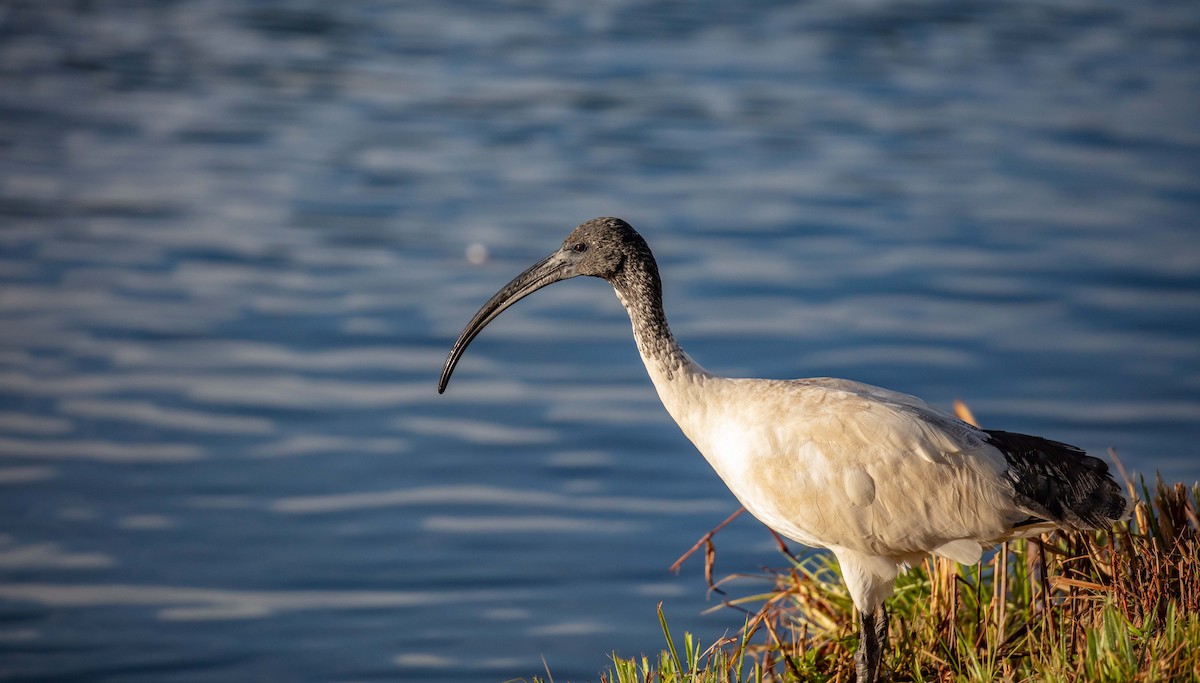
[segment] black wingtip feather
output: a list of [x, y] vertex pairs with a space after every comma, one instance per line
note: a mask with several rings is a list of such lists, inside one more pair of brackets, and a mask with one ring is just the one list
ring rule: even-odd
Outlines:
[[1030, 435], [994, 430], [985, 430], [990, 444], [1000, 450], [1008, 464], [1007, 476], [1013, 487], [1017, 502], [1032, 514], [1071, 528], [1090, 529], [1107, 527], [1125, 516], [1127, 502], [1119, 484], [1111, 476], [1107, 463], [1100, 459], [1089, 456], [1081, 449], [1071, 445]]

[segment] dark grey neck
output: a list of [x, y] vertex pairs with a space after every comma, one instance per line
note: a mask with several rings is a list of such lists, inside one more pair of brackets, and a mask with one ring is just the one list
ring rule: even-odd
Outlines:
[[693, 364], [691, 360], [675, 340], [667, 322], [663, 307], [661, 279], [652, 256], [628, 259], [619, 273], [610, 280], [631, 319], [634, 337], [640, 353], [649, 367], [651, 363], [669, 380], [674, 379], [680, 370]]

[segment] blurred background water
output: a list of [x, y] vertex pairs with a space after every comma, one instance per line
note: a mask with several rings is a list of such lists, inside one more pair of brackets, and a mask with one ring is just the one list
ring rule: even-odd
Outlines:
[[[472, 346], [445, 397], [434, 388], [450, 340], [495, 288], [555, 247], [573, 225], [600, 214], [628, 218], [657, 249], [676, 335], [699, 362], [722, 374], [779, 377], [839, 375], [919, 395], [944, 408], [961, 396], [986, 425], [1043, 434], [1102, 453], [1114, 446], [1132, 470], [1192, 481], [1200, 476], [1200, 12], [1194, 2], [830, 2], [787, 3], [154, 1], [0, 3], [0, 679], [65, 681], [334, 680], [495, 681], [541, 673], [543, 655], [556, 680], [594, 680], [613, 649], [627, 656], [662, 646], [654, 609], [661, 600], [676, 631], [696, 631], [707, 644], [742, 622], [731, 610], [711, 614], [698, 559], [673, 576], [667, 565], [737, 505], [661, 408], [636, 356], [623, 311], [604, 283], [577, 281], [542, 292], [504, 315]], [[781, 562], [766, 531], [745, 517], [717, 536], [719, 575]]]

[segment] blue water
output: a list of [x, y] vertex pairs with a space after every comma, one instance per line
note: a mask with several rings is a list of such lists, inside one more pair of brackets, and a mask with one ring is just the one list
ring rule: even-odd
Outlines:
[[[600, 281], [560, 284], [507, 311], [471, 347], [444, 397], [434, 387], [448, 345], [478, 306], [504, 282], [553, 248], [576, 223], [600, 214], [628, 218], [657, 250], [676, 337], [709, 370], [737, 376], [844, 376], [919, 395], [942, 407], [961, 396], [987, 426], [1034, 432], [1103, 453], [1113, 446], [1133, 471], [1192, 481], [1200, 477], [1200, 18], [1195, 2], [821, 2], [739, 6], [723, 3], [100, 2], [4, 2], [0, 20], [0, 679], [73, 681], [498, 681], [551, 671], [556, 680], [595, 680], [613, 649], [628, 656], [662, 647], [654, 606], [661, 601], [676, 632], [693, 631], [707, 644], [742, 622], [734, 611], [712, 613], [698, 559], [676, 577], [666, 567], [737, 505], [656, 402], [616, 299]], [[717, 536], [719, 575], [781, 563], [767, 532], [745, 517]]]

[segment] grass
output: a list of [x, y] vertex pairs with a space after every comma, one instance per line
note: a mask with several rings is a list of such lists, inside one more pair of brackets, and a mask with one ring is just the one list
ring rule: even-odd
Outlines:
[[[1141, 485], [1133, 520], [1102, 531], [1046, 534], [1042, 538], [1010, 542], [979, 566], [967, 567], [935, 558], [901, 575], [891, 602], [892, 634], [884, 662], [894, 681], [1109, 681], [1115, 683], [1200, 680], [1200, 536], [1196, 514], [1200, 487], [1166, 486], [1160, 479], [1152, 492]], [[613, 658], [613, 667], [599, 677], [602, 683], [734, 682], [853, 681], [853, 651], [857, 644], [853, 607], [832, 555], [819, 553], [797, 558], [787, 555], [787, 566], [758, 577], [768, 589], [758, 594], [723, 601], [725, 606], [747, 611], [746, 625], [738, 635], [705, 646], [689, 633], [678, 641], [659, 612], [667, 648], [656, 657]]]

